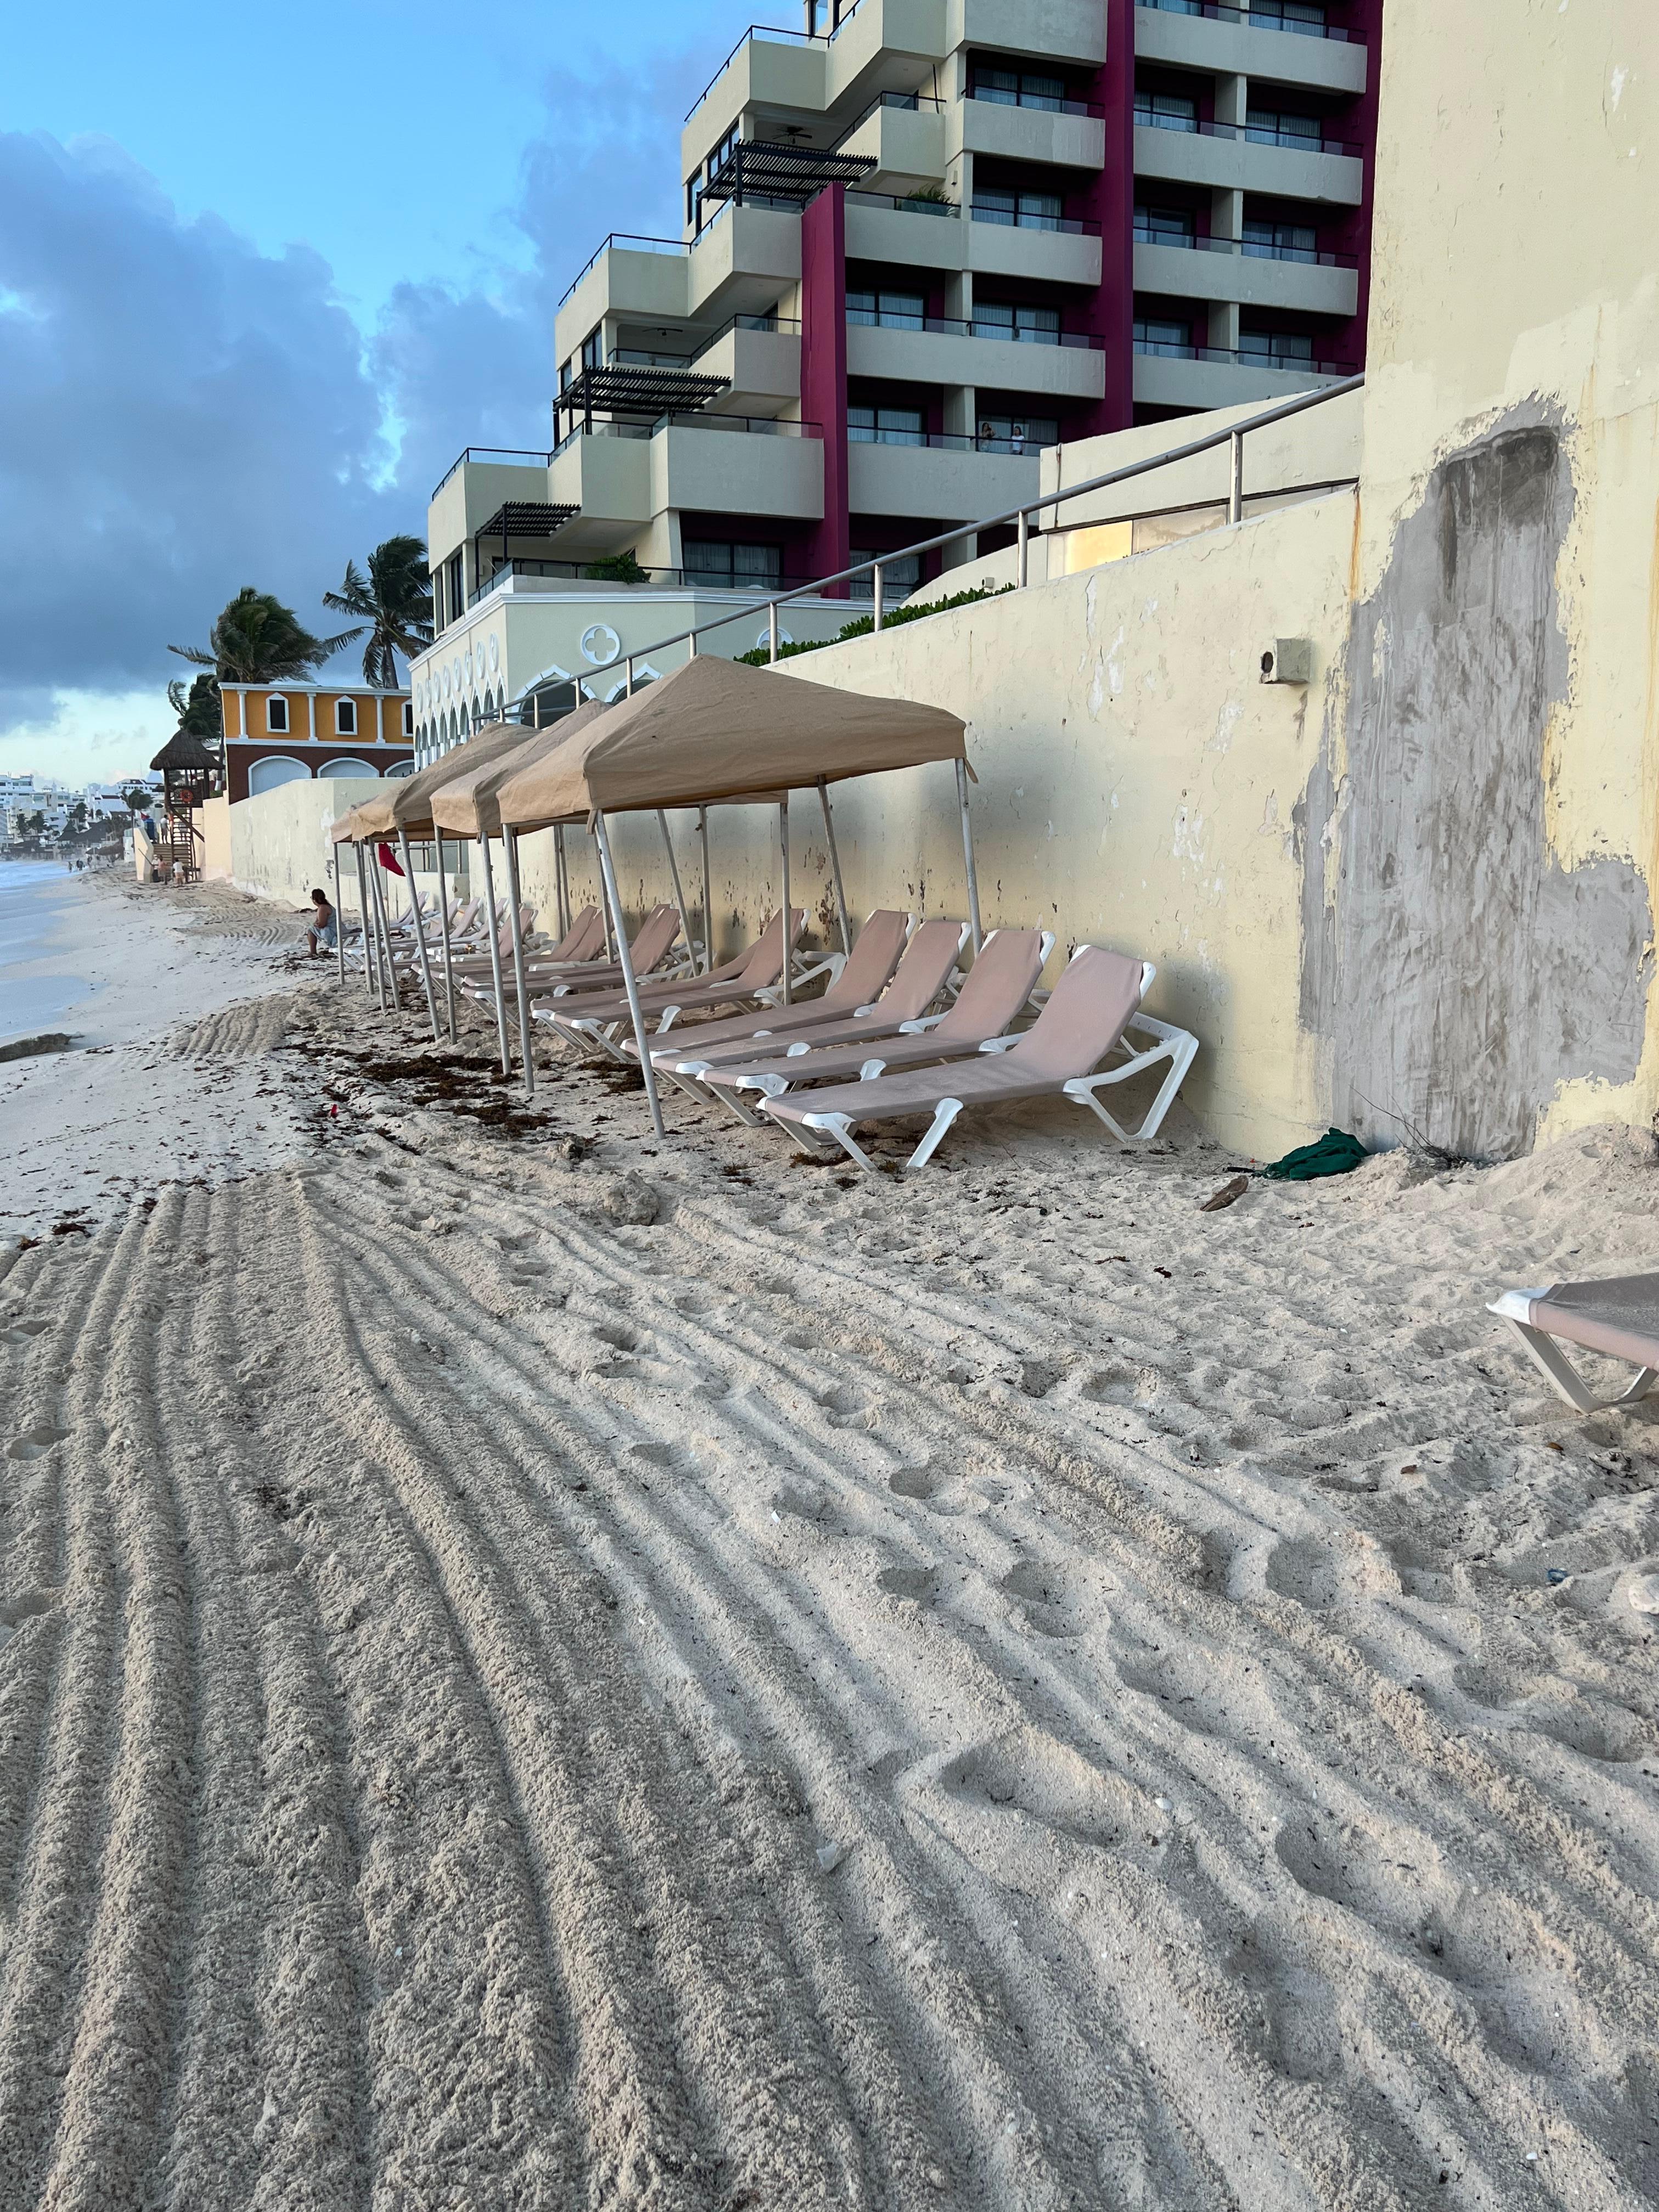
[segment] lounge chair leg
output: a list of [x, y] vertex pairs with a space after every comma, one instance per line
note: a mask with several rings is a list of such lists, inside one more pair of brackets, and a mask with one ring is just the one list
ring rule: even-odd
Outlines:
[[828, 1139], [838, 1146], [863, 1170], [873, 1176], [879, 1176], [880, 1170], [851, 1136], [852, 1119], [845, 1114], [831, 1114], [813, 1119], [807, 1134]]
[[1509, 1324], [1521, 1340], [1528, 1353], [1561, 1397], [1580, 1413], [1591, 1413], [1625, 1409], [1647, 1398], [1659, 1377], [1659, 1370], [1643, 1368], [1622, 1395], [1601, 1401], [1593, 1397], [1553, 1339], [1539, 1329], [1506, 1316]]
[[932, 1125], [919, 1146], [904, 1164], [902, 1171], [907, 1175], [927, 1163], [962, 1110], [963, 1102], [950, 1097], [939, 1101]]

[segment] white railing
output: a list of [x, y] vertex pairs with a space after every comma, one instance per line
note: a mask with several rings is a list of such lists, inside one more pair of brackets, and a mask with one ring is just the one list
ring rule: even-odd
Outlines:
[[[1016, 529], [1016, 588], [1029, 586], [1029, 556], [1033, 520], [1053, 509], [1058, 528], [1058, 510], [1066, 502], [1132, 480], [1224, 446], [1231, 449], [1227, 517], [1230, 525], [1242, 521], [1244, 509], [1244, 441], [1249, 434], [1361, 388], [1366, 380], [1362, 373], [1275, 404], [1242, 421], [1206, 434], [1186, 443], [1048, 493], [1020, 506], [975, 521], [965, 521], [929, 538], [854, 564], [782, 593], [757, 596], [740, 610], [657, 641], [627, 655], [623, 662], [625, 691], [633, 693], [635, 665], [684, 643], [695, 657], [699, 639], [734, 622], [749, 621], [762, 606], [767, 610], [770, 663], [780, 658], [779, 610], [804, 598], [822, 596], [830, 586], [869, 576], [874, 630], [884, 628], [884, 573], [892, 563], [920, 557], [969, 535], [1013, 524]], [[1316, 489], [1337, 489], [1335, 482], [1325, 479]], [[1273, 486], [1275, 492], [1304, 488]]]

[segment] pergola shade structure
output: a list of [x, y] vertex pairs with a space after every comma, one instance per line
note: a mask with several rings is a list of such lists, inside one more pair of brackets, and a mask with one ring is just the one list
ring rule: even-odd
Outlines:
[[877, 698], [716, 658], [700, 655], [568, 735], [567, 742], [505, 780], [494, 795], [504, 833], [586, 817], [594, 831], [654, 1127], [663, 1134], [660, 1108], [626, 939], [606, 826], [608, 814], [755, 801], [763, 793], [780, 793], [780, 873], [786, 951], [784, 996], [787, 999], [789, 915], [787, 792], [814, 787], [820, 793], [845, 933], [845, 908], [828, 796], [831, 782], [948, 760], [957, 770], [976, 950], [981, 938], [966, 798], [965, 724], [955, 714], [916, 702]]
[[545, 540], [553, 537], [580, 510], [574, 504], [550, 501], [509, 501], [505, 504], [475, 532], [475, 572], [483, 584], [481, 555], [485, 540], [500, 538], [500, 566], [507, 566], [510, 538]]
[[730, 379], [672, 366], [618, 365], [586, 368], [555, 399], [556, 441], [558, 436], [557, 417], [562, 414], [574, 426], [578, 418], [589, 428], [595, 414], [636, 417], [648, 422], [675, 414], [694, 412], [729, 388]]
[[844, 155], [792, 143], [739, 143], [702, 189], [703, 199], [727, 199], [741, 204], [745, 197], [788, 200], [804, 206], [832, 184], [855, 186], [878, 167], [874, 157]]

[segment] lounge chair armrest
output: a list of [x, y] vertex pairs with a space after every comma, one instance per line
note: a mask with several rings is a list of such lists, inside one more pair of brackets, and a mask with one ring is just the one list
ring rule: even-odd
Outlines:
[[993, 1054], [1006, 1052], [1022, 1041], [1023, 1033], [1014, 1033], [997, 1038], [981, 1041], [977, 1048], [980, 1054]]
[[811, 1048], [808, 1042], [797, 1041], [787, 1045], [786, 1057], [796, 1057], [805, 1054]]
[[919, 1035], [924, 1033], [946, 1018], [944, 1012], [907, 1021], [900, 1024], [898, 1033], [902, 1035]]
[[[1090, 1107], [1122, 1143], [1148, 1142], [1157, 1133], [1199, 1048], [1198, 1039], [1190, 1033], [1137, 1013], [1124, 1027], [1152, 1028], [1159, 1039], [1151, 1049], [1136, 1053], [1113, 1066], [1065, 1082], [1063, 1095]], [[1103, 1087], [1119, 1083], [1164, 1059], [1170, 1062], [1168, 1073], [1140, 1127], [1127, 1132], [1105, 1110], [1097, 1094]]]
[[1529, 1324], [1533, 1302], [1545, 1300], [1549, 1296], [1549, 1288], [1540, 1288], [1511, 1290], [1504, 1292], [1496, 1299], [1488, 1303], [1487, 1310], [1496, 1315], [1525, 1324]]

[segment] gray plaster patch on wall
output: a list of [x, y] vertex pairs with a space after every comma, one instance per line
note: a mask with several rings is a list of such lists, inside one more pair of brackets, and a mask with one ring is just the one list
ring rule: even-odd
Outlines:
[[1554, 574], [1574, 506], [1571, 468], [1557, 423], [1536, 404], [1516, 411], [1433, 469], [1422, 504], [1401, 523], [1376, 592], [1355, 609], [1347, 652], [1346, 774], [1334, 781], [1331, 727], [1298, 814], [1304, 847], [1302, 1018], [1331, 1045], [1332, 1117], [1375, 1145], [1398, 1142], [1410, 1130], [1458, 1155], [1509, 1158], [1531, 1148], [1538, 1115], [1564, 1077], [1631, 1080], [1643, 1049], [1652, 922], [1646, 883], [1629, 861], [1607, 857], [1565, 871], [1547, 849], [1543, 760], [1546, 726], [1568, 685], [1568, 651], [1557, 604]]

